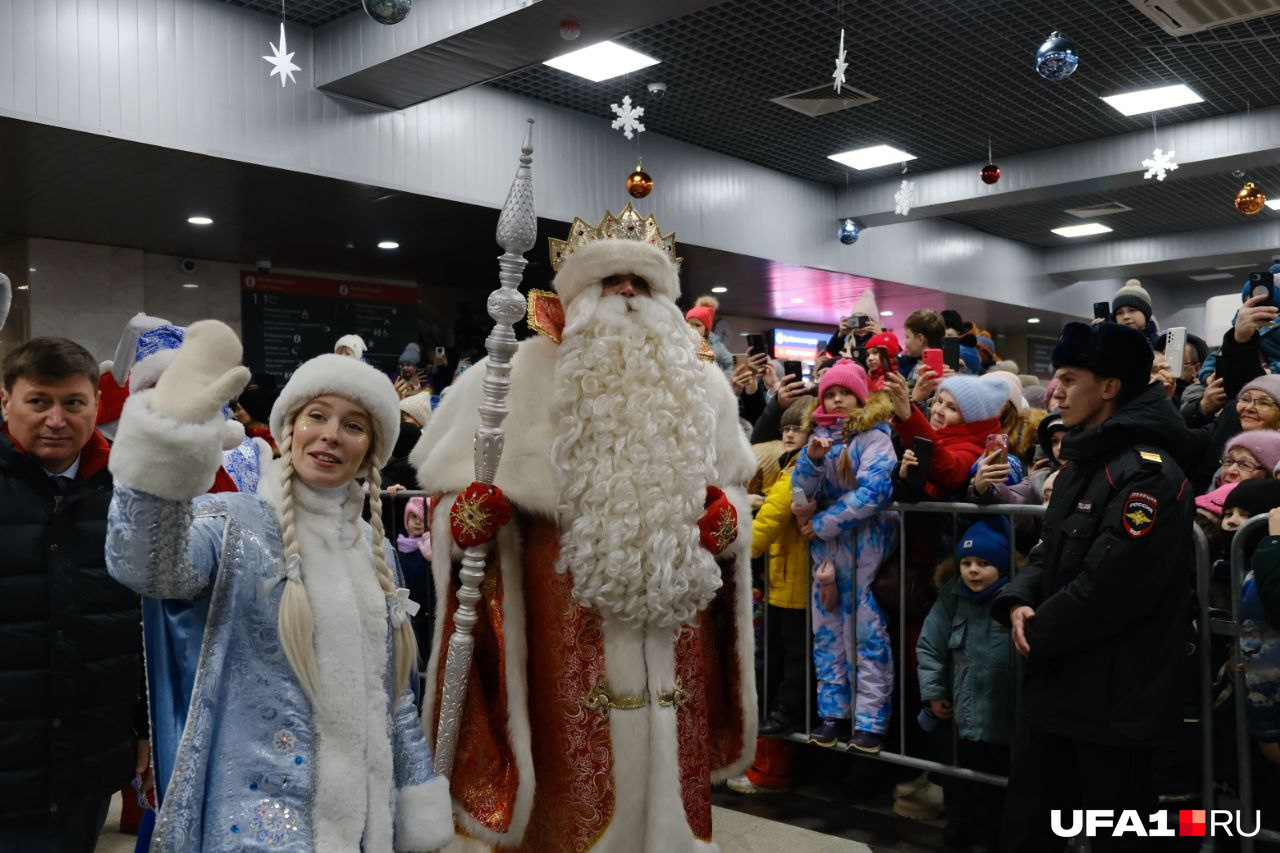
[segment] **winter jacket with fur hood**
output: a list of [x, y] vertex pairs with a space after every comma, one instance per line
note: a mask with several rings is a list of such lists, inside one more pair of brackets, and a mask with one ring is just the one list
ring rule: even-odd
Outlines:
[[[802, 609], [808, 605], [809, 543], [800, 533], [792, 511], [792, 475], [795, 469], [795, 455], [770, 488], [752, 523], [752, 557], [757, 558], [767, 552], [769, 577], [768, 603], [774, 606], [789, 609]], [[796, 454], [805, 452], [802, 447]]]

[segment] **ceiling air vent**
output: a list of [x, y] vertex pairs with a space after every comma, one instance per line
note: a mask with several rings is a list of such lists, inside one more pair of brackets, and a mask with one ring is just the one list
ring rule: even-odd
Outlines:
[[835, 93], [831, 81], [818, 86], [792, 94], [771, 99], [772, 102], [812, 117], [820, 116], [871, 103], [879, 99], [875, 96], [844, 84], [840, 95]]
[[1165, 32], [1173, 36], [1183, 36], [1280, 12], [1280, 0], [1128, 0], [1131, 4], [1160, 27]]
[[1065, 210], [1066, 213], [1080, 219], [1092, 219], [1096, 217], [1111, 215], [1131, 211], [1131, 207], [1115, 202], [1107, 202], [1096, 206], [1070, 209]]

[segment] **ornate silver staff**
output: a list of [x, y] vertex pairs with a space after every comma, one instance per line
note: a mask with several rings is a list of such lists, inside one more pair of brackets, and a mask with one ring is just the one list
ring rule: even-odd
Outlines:
[[[489, 295], [486, 308], [496, 324], [486, 340], [488, 359], [474, 449], [476, 481], [488, 485], [493, 484], [504, 444], [503, 422], [508, 413], [506, 402], [510, 386], [511, 360], [518, 346], [512, 326], [526, 315], [526, 301], [518, 290], [527, 262], [523, 255], [535, 245], [537, 230], [531, 169], [533, 117], [529, 120], [517, 171], [497, 224], [496, 241], [505, 251], [499, 258], [500, 286]], [[460, 572], [461, 586], [454, 618], [455, 626], [448, 648], [434, 760], [436, 772], [446, 776], [451, 773], [474, 650], [473, 629], [477, 621], [476, 605], [481, 599], [480, 585], [484, 579], [490, 545], [487, 543], [466, 547]]]

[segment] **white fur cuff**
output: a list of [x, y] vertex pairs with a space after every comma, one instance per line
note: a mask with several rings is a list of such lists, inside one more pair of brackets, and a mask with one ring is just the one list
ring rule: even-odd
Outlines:
[[448, 781], [444, 776], [436, 776], [425, 783], [396, 790], [394, 849], [398, 853], [416, 853], [441, 849], [454, 838], [454, 826]]
[[124, 486], [169, 500], [187, 500], [208, 491], [223, 460], [222, 452], [227, 436], [227, 423], [220, 418], [202, 423], [187, 423], [159, 415], [150, 406], [153, 390], [130, 395], [124, 406], [110, 454], [109, 467], [116, 482]]

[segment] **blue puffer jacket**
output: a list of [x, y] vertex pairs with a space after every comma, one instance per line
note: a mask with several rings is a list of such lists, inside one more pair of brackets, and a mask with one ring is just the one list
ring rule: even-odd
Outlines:
[[991, 617], [991, 607], [994, 597], [977, 603], [965, 595], [965, 587], [957, 577], [943, 586], [924, 624], [917, 645], [919, 686], [922, 700], [951, 699], [958, 735], [966, 740], [1005, 744], [1010, 742], [1013, 718], [1010, 632]]

